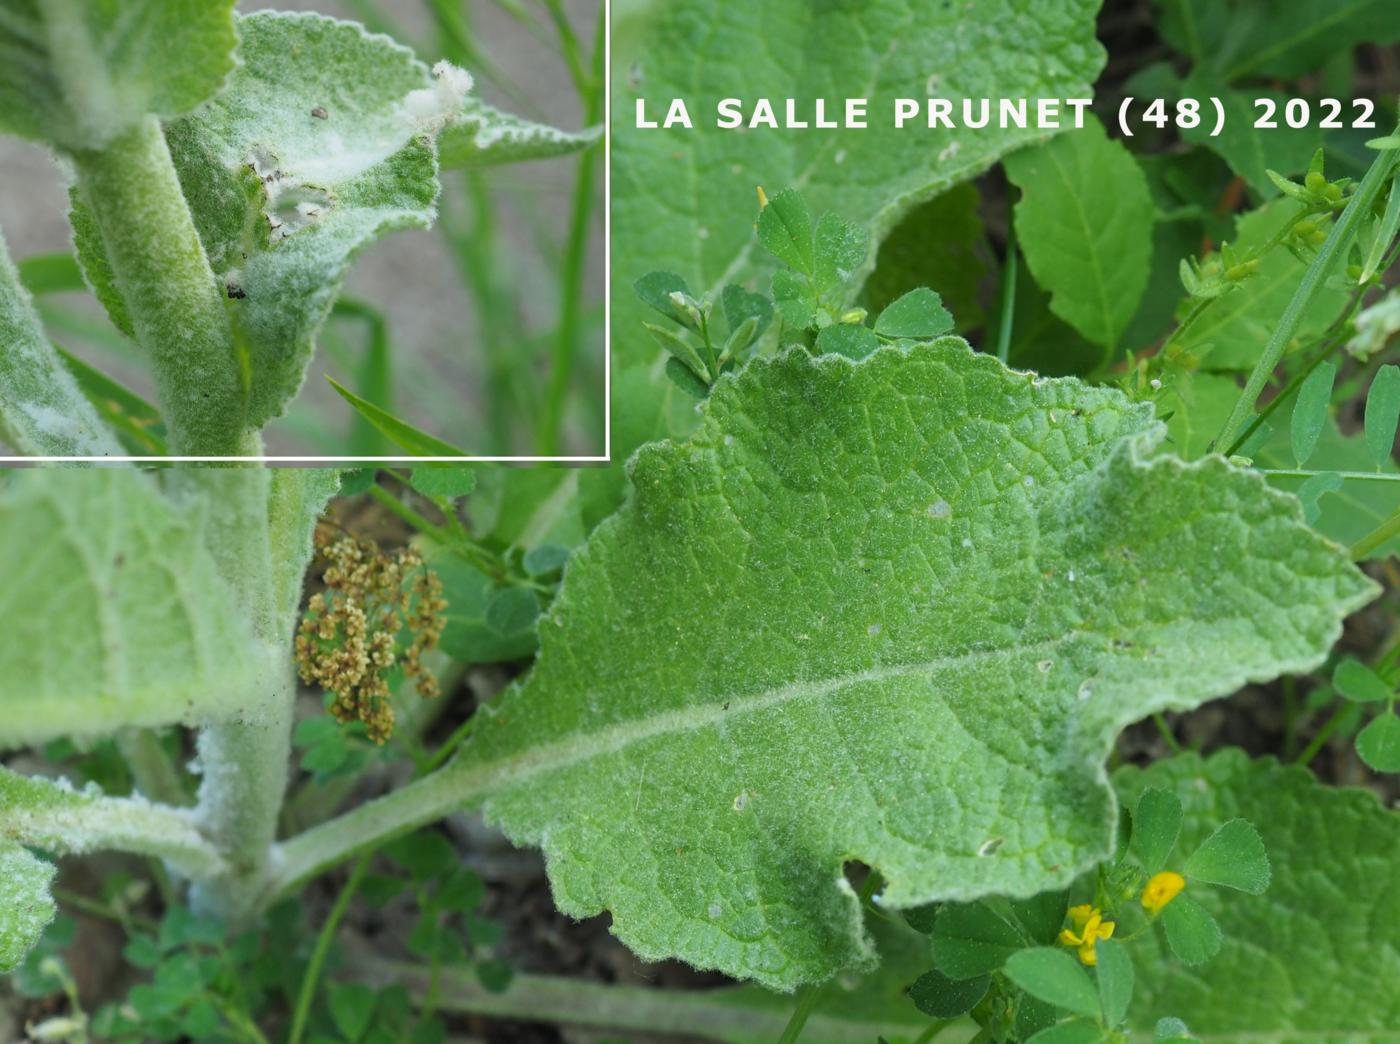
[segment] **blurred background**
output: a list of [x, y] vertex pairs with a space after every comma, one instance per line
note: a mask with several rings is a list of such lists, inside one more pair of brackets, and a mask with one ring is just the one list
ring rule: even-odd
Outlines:
[[[327, 375], [431, 434], [477, 454], [600, 455], [604, 446], [604, 216], [602, 148], [594, 147], [579, 155], [471, 171], [444, 171], [438, 223], [431, 231], [395, 231], [361, 253], [345, 286], [342, 306], [327, 324], [300, 396], [264, 433], [271, 454], [340, 455], [402, 452], [387, 443], [328, 386]], [[572, 132], [602, 119], [602, 77], [593, 75], [602, 0], [244, 0], [238, 10], [308, 10], [359, 21], [412, 47], [427, 64], [444, 57], [472, 72], [482, 99], [508, 112]], [[16, 261], [70, 250], [65, 183], [45, 148], [0, 135], [0, 225]], [[118, 333], [87, 293], [55, 293], [42, 296], [39, 306], [52, 340], [150, 400], [155, 395], [141, 350]]]

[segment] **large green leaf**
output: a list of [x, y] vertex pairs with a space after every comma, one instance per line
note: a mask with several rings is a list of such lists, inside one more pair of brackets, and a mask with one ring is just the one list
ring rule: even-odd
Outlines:
[[150, 113], [168, 117], [189, 111], [213, 95], [234, 66], [233, 0], [5, 0], [0, 6], [0, 130], [56, 145], [66, 150], [97, 149]]
[[888, 907], [999, 894], [1026, 896], [1063, 885], [1110, 852], [1117, 809], [1101, 764], [1120, 728], [1161, 708], [1189, 708], [1246, 683], [1317, 665], [1339, 633], [1341, 618], [1376, 591], [1334, 546], [1304, 527], [1296, 501], [1217, 457], [1191, 466], [1154, 452], [1164, 428], [1116, 391], [1018, 373], [950, 338], [907, 350], [881, 349], [860, 363], [793, 350], [719, 382], [690, 441], [647, 445], [632, 459], [633, 498], [572, 557], [562, 592], [540, 624], [541, 655], [527, 681], [496, 702], [440, 788], [467, 800], [485, 791], [485, 814], [517, 841], [545, 847], [557, 903], [574, 917], [611, 910], [614, 932], [646, 958], [672, 956], [786, 989], [869, 957], [855, 895], [841, 872], [854, 859], [880, 870]]
[[[623, 459], [646, 437], [693, 425], [690, 400], [672, 394], [657, 362], [661, 352], [642, 326], [647, 311], [632, 291], [634, 281], [654, 269], [677, 273], [696, 291], [718, 290], [730, 282], [760, 288], [773, 264], [752, 235], [756, 186], [799, 189], [815, 214], [830, 210], [870, 230], [877, 245], [912, 207], [981, 172], [1010, 150], [1039, 140], [1045, 132], [991, 127], [973, 130], [926, 129], [923, 121], [896, 130], [892, 120], [894, 98], [984, 98], [1085, 97], [1104, 60], [1093, 33], [1099, 0], [986, 0], [971, 17], [960, 5], [902, 1], [814, 4], [804, 0], [766, 0], [761, 5], [679, 0], [630, 15], [614, 49], [612, 174], [613, 359], [618, 383], [635, 373], [639, 379], [615, 389], [615, 412], [652, 416], [657, 426], [627, 439], [614, 432], [613, 452]], [[847, 98], [869, 98], [869, 127], [861, 131], [715, 129], [715, 104], [723, 98], [771, 99], [781, 112], [783, 99], [825, 99], [832, 116]], [[636, 130], [635, 103], [644, 97], [653, 116], [673, 98], [684, 98], [695, 120], [695, 130]]]
[[1272, 759], [1251, 762], [1241, 750], [1226, 750], [1207, 759], [1187, 754], [1144, 770], [1129, 767], [1115, 774], [1114, 783], [1129, 802], [1146, 787], [1168, 787], [1180, 797], [1186, 815], [1178, 851], [1189, 851], [1225, 821], [1242, 816], [1258, 827], [1270, 857], [1274, 877], [1262, 898], [1222, 889], [1187, 889], [1218, 921], [1224, 936], [1221, 952], [1206, 964], [1189, 968], [1171, 960], [1159, 938], [1133, 943], [1161, 951], [1137, 956], [1138, 986], [1131, 1017], [1146, 1032], [1158, 1017], [1171, 1014], [1185, 1019], [1195, 1035], [1215, 1043], [1268, 1041], [1272, 1044], [1352, 1044], [1395, 1039], [1400, 1020], [1400, 992], [1388, 985], [1400, 981], [1400, 919], [1390, 914], [1400, 882], [1400, 818], [1363, 790], [1323, 787], [1303, 768], [1282, 766]]
[[151, 476], [131, 471], [35, 471], [16, 472], [0, 495], [0, 558], [9, 569], [0, 596], [0, 747], [39, 741], [62, 735], [94, 735], [124, 726], [147, 726], [203, 720], [247, 710], [236, 703], [258, 664], [251, 636], [202, 539], [202, 509], [175, 508], [156, 487]]
[[1041, 147], [1016, 153], [1005, 161], [1007, 175], [1022, 191], [1014, 212], [1018, 242], [1038, 283], [1052, 293], [1051, 310], [1095, 344], [1114, 350], [1136, 311], [1149, 276], [1155, 211], [1144, 174], [1122, 143], [1109, 140], [1101, 123], [1091, 118], [1083, 129], [1057, 137]]
[[0, 236], [0, 437], [17, 451], [32, 455], [57, 456], [122, 456], [123, 449], [100, 419], [52, 344], [48, 341], [29, 293], [21, 283], [4, 242]]

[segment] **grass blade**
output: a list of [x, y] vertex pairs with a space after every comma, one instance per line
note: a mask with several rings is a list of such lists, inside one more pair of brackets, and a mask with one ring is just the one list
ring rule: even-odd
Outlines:
[[393, 443], [415, 456], [467, 457], [468, 452], [424, 432], [352, 392], [327, 375], [328, 382], [356, 411]]

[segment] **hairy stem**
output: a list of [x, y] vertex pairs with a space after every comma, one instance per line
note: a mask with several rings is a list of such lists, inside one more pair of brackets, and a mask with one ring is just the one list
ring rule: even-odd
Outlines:
[[224, 295], [210, 267], [194, 225], [158, 120], [150, 115], [99, 150], [73, 153], [79, 195], [91, 212], [106, 249], [114, 283], [130, 315], [136, 338], [151, 356], [157, 390], [170, 433], [170, 446], [176, 454], [227, 456], [257, 454], [261, 441], [245, 426], [245, 381], [224, 303]]

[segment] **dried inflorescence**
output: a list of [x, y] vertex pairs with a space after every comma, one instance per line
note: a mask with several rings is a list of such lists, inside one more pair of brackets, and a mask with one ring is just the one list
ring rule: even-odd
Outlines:
[[[296, 636], [295, 653], [302, 681], [316, 684], [335, 695], [330, 710], [339, 722], [363, 721], [373, 742], [382, 744], [392, 732], [394, 717], [388, 679], [390, 669], [399, 663], [407, 676], [415, 679], [418, 693], [427, 699], [439, 695], [437, 680], [422, 664], [422, 655], [436, 646], [443, 629], [445, 602], [440, 581], [411, 546], [388, 553], [373, 543], [350, 535], [335, 537], [317, 532], [317, 553], [324, 565], [323, 578], [326, 590], [311, 597]], [[400, 635], [407, 631], [407, 645], [401, 644]]]

